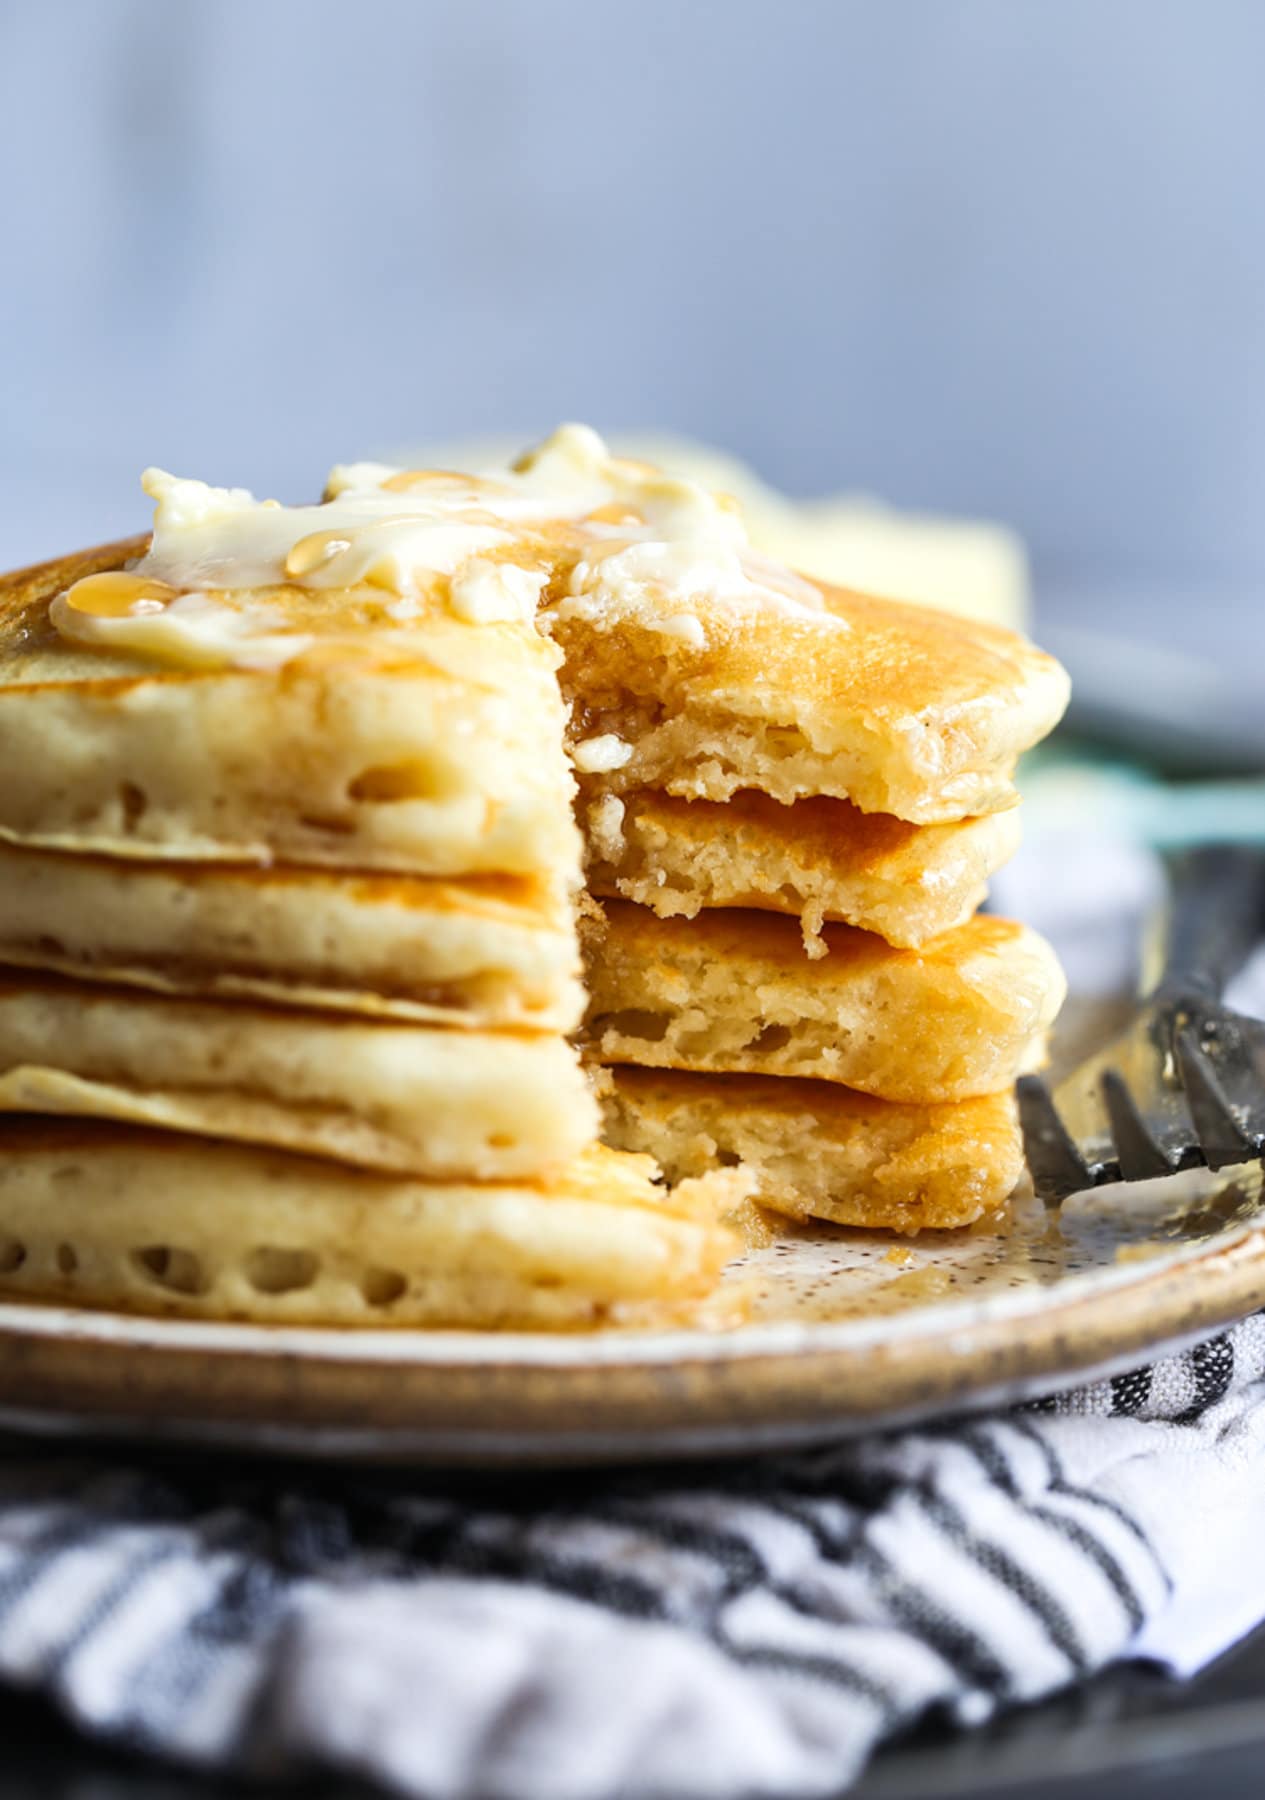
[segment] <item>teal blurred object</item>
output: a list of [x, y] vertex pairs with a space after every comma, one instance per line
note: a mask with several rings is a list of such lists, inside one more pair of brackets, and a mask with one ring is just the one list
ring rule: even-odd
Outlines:
[[1025, 757], [1019, 778], [1028, 832], [1050, 834], [1092, 830], [1096, 836], [1114, 835], [1161, 851], [1213, 843], [1265, 846], [1265, 775], [1214, 780], [1168, 781], [1142, 762], [1106, 754], [1061, 732], [1050, 744]]

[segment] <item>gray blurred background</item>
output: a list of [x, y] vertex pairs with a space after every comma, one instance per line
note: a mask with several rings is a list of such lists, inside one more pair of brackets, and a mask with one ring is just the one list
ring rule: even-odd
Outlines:
[[1000, 517], [1027, 536], [1047, 619], [1119, 619], [1195, 647], [1224, 623], [1236, 650], [1265, 642], [1259, 583], [1265, 570], [1265, 5], [1253, 0], [534, 0], [1, 0], [0, 560], [10, 564], [137, 527], [146, 515], [135, 477], [146, 462], [295, 499], [313, 494], [331, 461], [476, 431], [542, 432], [560, 418], [691, 432], [736, 451], [793, 493], [860, 487], [904, 505]]

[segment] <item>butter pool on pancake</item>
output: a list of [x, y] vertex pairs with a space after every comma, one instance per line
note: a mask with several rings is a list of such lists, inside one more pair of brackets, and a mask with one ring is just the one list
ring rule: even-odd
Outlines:
[[195, 1318], [332, 1325], [568, 1330], [608, 1326], [647, 1327], [729, 1317], [707, 1312], [723, 1266], [739, 1247], [722, 1218], [749, 1189], [747, 1178], [731, 1170], [667, 1190], [654, 1181], [651, 1161], [593, 1145], [553, 1178], [499, 1183], [433, 1182], [370, 1174], [313, 1158], [87, 1121], [0, 1118], [0, 1296]]
[[[563, 853], [552, 801], [565, 778], [555, 677], [561, 651], [576, 765], [607, 770], [613, 788], [648, 787], [714, 801], [753, 787], [785, 802], [823, 793], [923, 824], [958, 819], [1011, 805], [1013, 761], [1059, 717], [1067, 682], [1057, 664], [1012, 633], [814, 585], [752, 551], [735, 505], [693, 483], [611, 456], [595, 433], [568, 426], [512, 470], [476, 477], [358, 465], [334, 473], [324, 505], [293, 508], [149, 472], [157, 503], [154, 537], [10, 578], [0, 590], [0, 754], [30, 777], [0, 799], [0, 834], [43, 845], [124, 853], [296, 859], [437, 873], [530, 869]], [[552, 646], [530, 628], [536, 606]]]
[[122, 860], [0, 844], [0, 963], [174, 993], [254, 1000], [481, 1029], [502, 1028], [567, 1031], [579, 1023], [583, 1002], [571, 905], [557, 883], [536, 877], [490, 875], [448, 879], [310, 868]]

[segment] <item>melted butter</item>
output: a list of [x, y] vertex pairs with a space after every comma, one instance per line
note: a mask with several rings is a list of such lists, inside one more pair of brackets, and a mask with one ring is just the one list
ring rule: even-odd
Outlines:
[[332, 493], [415, 491], [433, 478], [441, 484], [475, 482], [488, 510], [502, 519], [565, 521], [573, 528], [564, 535], [571, 562], [554, 617], [584, 617], [599, 625], [634, 616], [658, 632], [699, 649], [705, 642], [704, 624], [690, 606], [703, 598], [739, 608], [761, 607], [847, 629], [827, 608], [819, 590], [786, 568], [753, 552], [737, 500], [641, 462], [613, 456], [599, 435], [583, 425], [565, 425], [508, 469], [470, 479], [445, 471], [399, 471], [380, 464], [363, 464], [334, 470], [327, 489]]
[[[548, 578], [561, 596], [555, 615], [571, 609], [603, 624], [630, 617], [697, 650], [707, 641], [697, 602], [743, 607], [757, 605], [837, 624], [812, 584], [754, 556], [735, 501], [638, 462], [613, 457], [600, 437], [587, 427], [568, 424], [506, 469], [472, 474], [361, 463], [334, 469], [321, 505], [292, 507], [149, 469], [142, 484], [156, 503], [151, 548], [130, 570], [89, 579], [53, 602], [49, 618], [61, 635], [79, 645], [187, 668], [272, 668], [306, 652], [366, 592], [388, 597], [359, 627], [385, 636], [438, 609], [472, 625], [533, 623]], [[277, 593], [293, 589], [330, 600], [326, 621], [278, 606]]]
[[420, 599], [473, 554], [510, 543], [513, 535], [475, 493], [462, 493], [446, 502], [430, 497], [390, 494], [381, 489], [349, 492], [319, 506], [281, 507], [270, 501], [246, 503], [234, 489], [224, 505], [224, 490], [203, 489], [200, 506], [192, 490], [203, 486], [150, 470], [143, 485], [157, 501], [152, 545], [134, 573], [164, 581], [183, 591], [241, 591], [293, 583], [316, 590], [346, 590], [366, 583], [385, 588], [400, 598]]

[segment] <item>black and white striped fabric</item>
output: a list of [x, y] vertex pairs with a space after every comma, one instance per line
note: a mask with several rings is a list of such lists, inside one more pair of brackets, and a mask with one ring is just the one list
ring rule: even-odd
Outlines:
[[932, 1711], [969, 1725], [1139, 1653], [1183, 1664], [1172, 1644], [1218, 1649], [1265, 1614], [1258, 1536], [1265, 1477], [1265, 1319], [1255, 1318], [1181, 1356], [1046, 1403], [768, 1462], [696, 1470], [454, 1485], [435, 1478], [226, 1467], [170, 1459], [141, 1468], [8, 1442], [0, 1459], [0, 1680], [44, 1692], [86, 1729], [167, 1756], [274, 1777], [321, 1765], [357, 1771], [425, 1800], [574, 1800], [828, 1795], [848, 1784], [878, 1744]]

